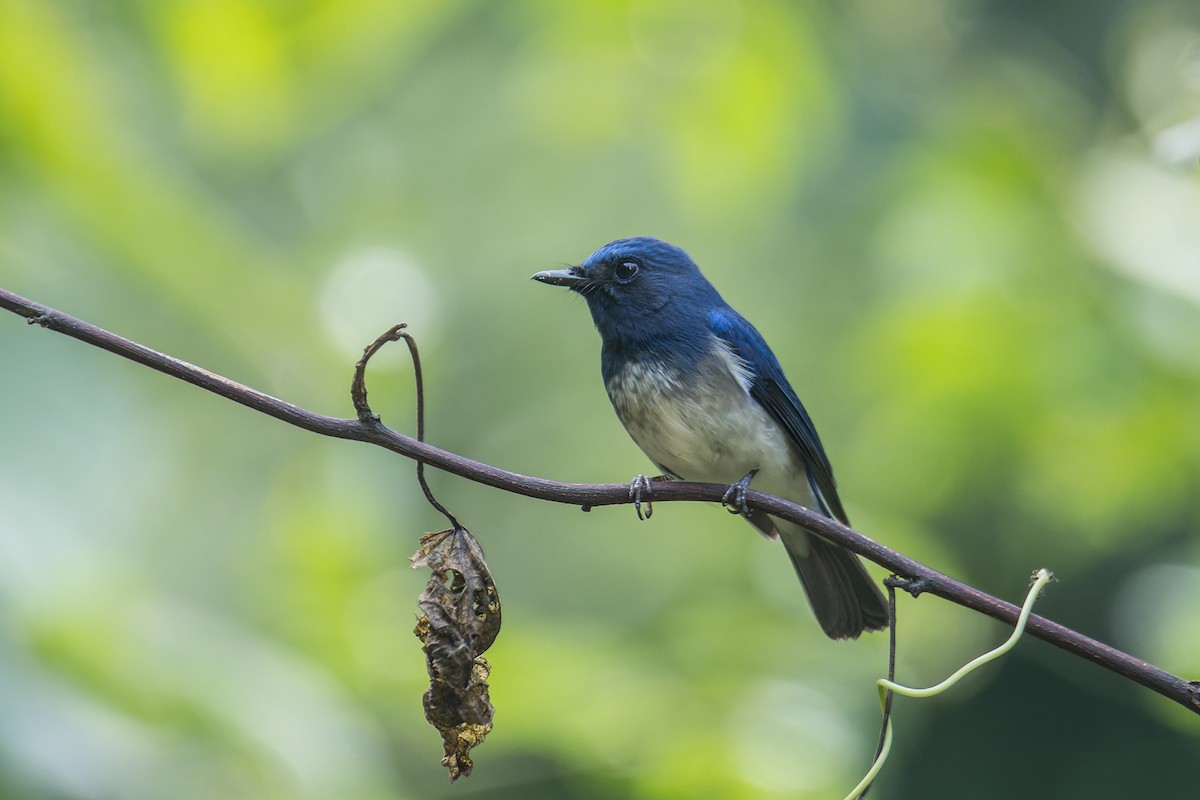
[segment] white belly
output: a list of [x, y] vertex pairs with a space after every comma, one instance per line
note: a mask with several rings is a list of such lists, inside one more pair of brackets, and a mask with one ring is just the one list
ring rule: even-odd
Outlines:
[[[724, 359], [713, 359], [685, 383], [657, 365], [631, 364], [610, 378], [606, 389], [626, 429], [641, 449], [656, 463], [681, 479], [732, 484], [753, 469], [760, 470], [753, 483], [755, 488], [805, 503], [811, 499], [802, 462], [783, 429], [749, 394], [743, 375], [730, 370]], [[707, 386], [699, 392], [690, 387]]]

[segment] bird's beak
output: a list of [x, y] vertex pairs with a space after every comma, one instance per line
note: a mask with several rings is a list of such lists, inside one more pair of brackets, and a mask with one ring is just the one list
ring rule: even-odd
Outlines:
[[564, 270], [550, 270], [536, 273], [532, 276], [532, 280], [547, 284], [571, 288], [580, 284], [586, 280], [579, 267], [574, 267]]

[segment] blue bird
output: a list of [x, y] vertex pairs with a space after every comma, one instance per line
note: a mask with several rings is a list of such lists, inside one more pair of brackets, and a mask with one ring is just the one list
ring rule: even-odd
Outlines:
[[[616, 240], [596, 250], [579, 267], [535, 273], [534, 280], [571, 289], [584, 297], [602, 340], [601, 370], [605, 386], [616, 413], [633, 440], [664, 473], [663, 478], [730, 484], [726, 500], [765, 536], [782, 540], [821, 628], [831, 639], [857, 638], [862, 632], [886, 627], [889, 617], [882, 593], [855, 555], [784, 520], [745, 507], [744, 494], [753, 478], [755, 487], [792, 500], [847, 524], [830, 465], [813, 424], [768, 345], [754, 327], [727, 304], [684, 250], [654, 238], [638, 237]], [[639, 475], [632, 488], [649, 490], [651, 484]]]

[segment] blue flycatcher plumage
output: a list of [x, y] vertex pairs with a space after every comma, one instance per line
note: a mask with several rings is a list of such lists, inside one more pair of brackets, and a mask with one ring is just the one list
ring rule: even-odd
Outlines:
[[584, 297], [602, 340], [601, 373], [614, 410], [634, 441], [668, 478], [730, 484], [735, 503], [749, 522], [767, 537], [782, 539], [822, 630], [833, 639], [849, 638], [887, 626], [888, 612], [882, 593], [855, 555], [787, 521], [744, 507], [739, 498], [753, 478], [755, 488], [784, 497], [848, 524], [827, 457], [811, 420], [766, 342], [754, 327], [727, 304], [684, 250], [648, 236], [616, 240], [596, 250], [580, 266], [536, 273], [533, 280], [569, 288]]

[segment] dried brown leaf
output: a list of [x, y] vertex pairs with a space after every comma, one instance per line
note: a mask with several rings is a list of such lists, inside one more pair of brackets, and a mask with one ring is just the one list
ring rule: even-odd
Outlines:
[[494, 710], [489, 698], [487, 680], [491, 667], [481, 654], [495, 642], [501, 622], [499, 597], [478, 542], [464, 527], [423, 535], [420, 549], [412, 558], [413, 568], [428, 567], [434, 573], [418, 601], [422, 614], [413, 633], [421, 640], [431, 684], [423, 697], [426, 719], [442, 734], [445, 756], [441, 763], [448, 768], [451, 781], [470, 773], [473, 765], [468, 752], [482, 741], [491, 730]]

